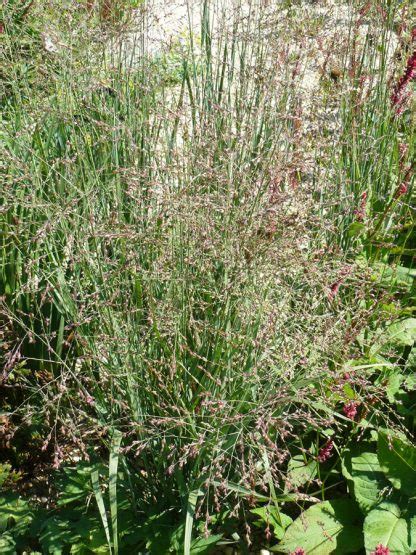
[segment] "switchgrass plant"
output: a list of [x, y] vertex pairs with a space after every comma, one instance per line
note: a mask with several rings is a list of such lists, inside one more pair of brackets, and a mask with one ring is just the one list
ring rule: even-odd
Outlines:
[[[223, 4], [206, 0], [188, 6], [188, 19], [199, 8], [200, 24], [187, 30], [172, 50], [154, 56], [142, 34], [126, 42], [85, 22], [84, 14], [62, 4], [78, 26], [54, 52], [43, 53], [44, 80], [11, 82], [15, 93], [3, 102], [3, 152], [5, 182], [2, 192], [2, 257], [1, 261], [4, 426], [11, 438], [25, 430], [36, 430], [30, 441], [55, 469], [81, 458], [94, 464], [109, 457], [109, 512], [98, 469], [91, 468], [92, 487], [109, 552], [125, 552], [118, 540], [117, 489], [118, 467], [123, 468], [123, 490], [138, 522], [146, 523], [135, 544], [157, 553], [167, 552], [166, 537], [152, 543], [153, 519], [162, 526], [180, 525], [176, 548], [190, 552], [197, 521], [206, 535], [226, 521], [235, 522], [234, 538], [248, 546], [252, 536], [250, 507], [270, 499], [277, 510], [282, 502], [295, 501], [295, 508], [327, 497], [326, 487], [336, 487], [333, 473], [317, 469], [316, 460], [327, 461], [335, 443], [338, 452], [381, 422], [400, 423], [389, 411], [382, 384], [372, 379], [372, 364], [360, 359], [368, 323], [379, 321], [369, 300], [375, 291], [371, 273], [349, 257], [351, 219], [367, 183], [376, 183], [370, 197], [393, 199], [400, 175], [398, 149], [389, 139], [400, 126], [385, 98], [371, 99], [358, 115], [349, 95], [344, 97], [343, 116], [354, 131], [347, 143], [347, 126], [336, 177], [350, 188], [330, 214], [313, 209], [309, 186], [302, 186], [301, 153], [306, 146], [300, 134], [299, 88], [302, 76], [298, 55], [281, 45], [296, 17], [259, 2]], [[293, 461], [314, 465], [310, 485], [303, 492]], [[136, 32], [147, 28], [150, 6], [145, 5], [135, 14]], [[20, 65], [7, 33], [9, 76]], [[363, 152], [376, 145], [378, 156], [374, 167], [364, 164]], [[387, 83], [377, 83], [367, 93], [387, 96]], [[386, 182], [385, 150], [397, 175]], [[370, 59], [378, 44], [367, 41], [362, 60]], [[339, 248], [329, 230], [328, 220], [339, 227]], [[43, 7], [37, 5], [31, 15], [38, 22]], [[334, 206], [326, 190], [320, 193], [324, 203]]]

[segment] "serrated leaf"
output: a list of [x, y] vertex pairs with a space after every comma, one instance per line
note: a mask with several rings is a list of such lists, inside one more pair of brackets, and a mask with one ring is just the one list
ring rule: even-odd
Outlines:
[[405, 379], [405, 376], [396, 370], [395, 372], [389, 372], [387, 376], [386, 392], [389, 403], [394, 403], [396, 399], [396, 396], [401, 390], [402, 385]]
[[361, 223], [357, 222], [353, 222], [349, 227], [348, 229], [348, 233], [350, 237], [358, 237], [364, 235], [367, 229], [365, 225]]
[[[408, 356], [406, 363], [406, 369], [409, 370], [416, 370], [416, 343], [412, 348]], [[410, 380], [414, 387], [416, 387], [416, 378], [415, 376], [411, 374], [407, 379], [406, 381]]]
[[72, 555], [90, 555], [91, 552], [85, 545], [81, 544], [76, 544], [71, 546], [70, 553]]
[[260, 517], [262, 523], [266, 526], [272, 526], [275, 538], [279, 540], [283, 538], [286, 529], [293, 521], [293, 519], [287, 515], [281, 512], [273, 505], [268, 505], [253, 509], [250, 512]]
[[404, 346], [412, 346], [416, 340], [416, 318], [407, 318], [407, 319], [396, 322], [388, 327], [388, 332], [390, 341], [396, 344]]
[[16, 543], [11, 534], [7, 532], [0, 535], [0, 553], [3, 555], [14, 555], [17, 553], [16, 548]]
[[27, 501], [21, 498], [16, 494], [8, 493], [7, 494], [0, 496], [0, 533], [12, 529], [14, 536], [24, 534], [29, 528], [33, 519], [33, 512]]
[[411, 552], [414, 553], [416, 552], [416, 500], [411, 500], [407, 509], [407, 514], [409, 533], [409, 540]]
[[365, 547], [367, 553], [373, 552], [379, 544], [389, 548], [391, 554], [404, 554], [411, 553], [410, 547], [408, 543], [408, 526], [406, 521], [401, 515], [400, 507], [394, 503], [390, 502], [383, 502], [369, 512], [364, 522], [364, 529]]
[[378, 457], [381, 468], [393, 486], [407, 496], [412, 497], [416, 496], [416, 448], [406, 441], [393, 436], [390, 441], [386, 432], [380, 431], [378, 438]]
[[289, 526], [281, 543], [270, 550], [283, 553], [290, 553], [302, 547], [308, 555], [321, 555], [354, 553], [363, 547], [363, 537], [361, 527], [361, 514], [357, 505], [353, 500], [346, 498], [322, 502], [307, 509]]
[[9, 464], [0, 464], [0, 489], [4, 483], [7, 479], [11, 473], [11, 465]]
[[218, 535], [211, 535], [206, 538], [202, 537], [194, 539], [192, 542], [190, 552], [193, 555], [204, 555], [211, 552], [213, 546], [214, 546], [222, 539], [222, 535], [216, 534]]
[[58, 506], [64, 506], [73, 502], [82, 500], [87, 498], [92, 492], [90, 477], [93, 470], [98, 470], [99, 466], [97, 465], [92, 466], [86, 463], [81, 462], [75, 467], [65, 467], [59, 476], [57, 482], [59, 490]]
[[378, 459], [377, 454], [369, 451], [369, 445], [364, 444], [345, 451], [342, 460], [342, 472], [344, 476], [349, 482], [353, 495], [361, 509], [365, 514], [382, 499], [382, 491], [390, 485], [381, 468]]
[[66, 546], [77, 544], [80, 540], [79, 536], [72, 531], [67, 521], [59, 519], [56, 515], [46, 520], [42, 529], [39, 539], [41, 545], [44, 553], [59, 553], [63, 551]]
[[416, 340], [416, 318], [408, 318], [395, 322], [389, 325], [385, 331], [378, 336], [369, 351], [370, 355], [374, 355], [386, 348], [391, 348], [393, 347], [401, 350], [404, 346], [412, 346]]
[[402, 266], [395, 266], [388, 264], [376, 263], [372, 266], [377, 273], [374, 278], [381, 284], [390, 287], [393, 285], [404, 287], [408, 290], [411, 290], [416, 274], [416, 270]]
[[110, 553], [105, 532], [102, 526], [93, 528], [90, 532], [90, 539], [87, 545], [91, 551], [95, 554], [100, 555], [107, 555]]
[[287, 483], [290, 489], [296, 489], [308, 483], [314, 479], [316, 475], [317, 471], [317, 460], [310, 460], [305, 463], [304, 457], [301, 455], [296, 455], [290, 459], [288, 464]]

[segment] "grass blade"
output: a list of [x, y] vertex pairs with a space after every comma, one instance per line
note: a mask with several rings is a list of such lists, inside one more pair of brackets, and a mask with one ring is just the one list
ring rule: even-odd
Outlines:
[[185, 525], [184, 550], [184, 555], [190, 555], [191, 551], [192, 530], [196, 504], [198, 498], [199, 492], [198, 490], [193, 490], [195, 491], [190, 492], [188, 497], [187, 510]]
[[118, 555], [118, 535], [117, 512], [117, 474], [121, 441], [122, 439], [122, 433], [116, 430], [113, 435], [109, 460], [109, 488], [110, 508], [113, 538], [114, 555]]
[[100, 487], [99, 480], [99, 476], [98, 471], [93, 471], [91, 474], [91, 479], [93, 491], [96, 499], [98, 508], [101, 518], [105, 532], [106, 537], [109, 548], [110, 555], [112, 555], [113, 551], [111, 546], [110, 533], [106, 511], [104, 501]]

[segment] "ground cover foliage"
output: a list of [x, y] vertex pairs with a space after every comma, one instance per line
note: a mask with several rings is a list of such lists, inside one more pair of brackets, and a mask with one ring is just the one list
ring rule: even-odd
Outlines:
[[414, 174], [416, 45], [415, 7], [407, 1], [333, 2], [204, 1], [187, 3], [185, 14], [193, 24], [165, 47], [155, 50], [146, 38], [153, 21], [148, 2], [38, 2], [7, 0], [1, 9], [2, 151], [0, 294], [1, 335], [0, 414], [0, 553], [185, 553], [256, 553], [261, 549], [293, 554], [410, 553], [416, 551], [416, 447], [414, 441], [416, 409]]

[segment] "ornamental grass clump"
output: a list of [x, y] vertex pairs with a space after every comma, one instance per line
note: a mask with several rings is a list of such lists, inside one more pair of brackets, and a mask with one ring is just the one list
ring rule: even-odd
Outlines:
[[[383, 379], [374, 379], [372, 365], [361, 361], [370, 351], [378, 325], [396, 300], [391, 290], [377, 286], [370, 267], [357, 258], [351, 224], [370, 225], [375, 196], [396, 202], [408, 195], [392, 176], [385, 182], [385, 151], [370, 170], [350, 142], [343, 144], [336, 175], [324, 172], [328, 159], [328, 137], [326, 129], [312, 145], [301, 97], [303, 44], [291, 51], [284, 43], [294, 21], [290, 9], [283, 15], [259, 2], [236, 4], [231, 11], [207, 0], [201, 3], [200, 27], [187, 30], [172, 52], [149, 52], [145, 34], [126, 44], [96, 28], [84, 36], [79, 29], [67, 35], [65, 48], [49, 54], [42, 66], [46, 76], [36, 87], [36, 64], [30, 65], [32, 82], [14, 82], [13, 95], [4, 103], [3, 154], [6, 182], [1, 194], [1, 303], [4, 368], [1, 381], [10, 442], [21, 430], [34, 429], [33, 450], [54, 469], [106, 459], [116, 477], [118, 460], [129, 485], [127, 498], [135, 513], [185, 520], [189, 544], [194, 519], [203, 523], [205, 537], [225, 518], [236, 519], [248, 545], [254, 533], [248, 513], [264, 502], [316, 503], [324, 495], [326, 467], [337, 464], [339, 452], [378, 422], [400, 427], [402, 421], [389, 411]], [[340, 141], [350, 132], [367, 147], [368, 135], [357, 132], [357, 125], [372, 132], [377, 125], [366, 110], [378, 112], [379, 104], [348, 111], [350, 128], [345, 128]], [[387, 140], [394, 131], [388, 128], [385, 146], [392, 168], [400, 173], [398, 152]], [[294, 461], [314, 468], [306, 487], [293, 469]], [[102, 514], [98, 473], [91, 473], [93, 491]], [[149, 12], [138, 10], [137, 29], [147, 29]], [[310, 157], [322, 151], [321, 166], [310, 169]], [[68, 11], [84, 30], [82, 15], [69, 6]], [[11, 76], [17, 72], [13, 55], [8, 59]], [[109, 494], [116, 496], [114, 480], [109, 480]], [[341, 194], [333, 203], [334, 181]], [[368, 44], [364, 64], [373, 52]]]
[[[110, 65], [105, 87], [96, 80], [85, 82], [74, 49], [71, 58], [64, 52], [61, 79], [53, 79], [57, 68], [50, 64], [51, 80], [48, 100], [24, 98], [6, 110], [4, 155], [7, 180], [3, 193], [3, 309], [8, 339], [17, 346], [7, 353], [6, 383], [23, 359], [31, 371], [23, 374], [21, 387], [31, 392], [25, 418], [35, 418], [40, 401], [46, 421], [55, 424], [49, 443], [61, 459], [62, 443], [70, 441], [86, 454], [88, 434], [97, 440], [116, 427], [128, 437], [124, 447], [146, 471], [144, 478], [156, 492], [156, 482], [205, 484], [206, 491], [225, 480], [227, 475], [251, 488], [263, 477], [256, 461], [268, 452], [272, 470], [278, 474], [289, 453], [287, 444], [302, 428], [318, 429], [333, 418], [311, 409], [329, 364], [350, 349], [345, 327], [362, 325], [360, 311], [353, 315], [340, 298], [329, 308], [328, 277], [337, 275], [343, 259], [325, 259], [308, 230], [308, 214], [301, 211], [302, 193], [291, 187], [292, 168], [285, 174], [285, 154], [291, 150], [292, 114], [295, 104], [296, 76], [289, 83], [274, 64], [275, 43], [265, 44], [256, 31], [274, 22], [256, 8], [247, 20], [237, 10], [232, 26], [215, 14], [223, 28], [213, 36], [209, 3], [204, 3], [199, 49], [192, 34], [183, 48], [179, 83], [172, 85], [142, 50], [131, 52], [132, 66]], [[342, 282], [363, 293], [366, 287], [351, 273]], [[100, 63], [111, 64], [106, 49]]]

